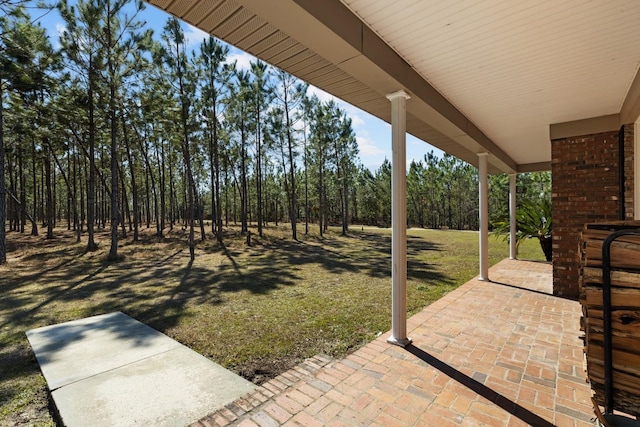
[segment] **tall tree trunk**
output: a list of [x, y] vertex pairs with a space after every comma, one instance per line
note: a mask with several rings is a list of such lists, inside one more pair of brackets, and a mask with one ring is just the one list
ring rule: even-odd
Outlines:
[[237, 198], [238, 186], [237, 179], [234, 175], [233, 192], [233, 219], [234, 225], [237, 225]]
[[345, 210], [345, 196], [343, 188], [340, 184], [344, 179], [343, 172], [341, 166], [341, 159], [339, 145], [339, 140], [334, 140], [335, 157], [336, 165], [336, 173], [338, 192], [338, 197], [340, 205], [340, 214], [342, 229], [341, 233], [343, 236], [346, 235], [346, 230], [344, 222]]
[[116, 260], [118, 257], [118, 223], [119, 216], [118, 181], [119, 169], [117, 151], [117, 142], [116, 138], [117, 126], [115, 110], [115, 89], [114, 84], [110, 84], [110, 91], [109, 110], [111, 130], [110, 157], [111, 183], [111, 242], [108, 260]]
[[120, 182], [122, 198], [119, 202], [122, 206], [122, 211], [118, 211], [118, 223], [120, 224], [122, 231], [122, 237], [125, 238], [127, 237], [125, 218], [126, 218], [129, 224], [129, 228], [131, 231], [131, 215], [129, 207], [128, 198], [126, 191], [126, 186], [124, 176], [123, 168], [119, 166], [117, 168], [119, 176], [119, 182]]
[[222, 242], [223, 238], [222, 211], [220, 183], [220, 176], [219, 145], [217, 135], [217, 126], [214, 126], [214, 163], [215, 185], [215, 204], [216, 216], [215, 220], [217, 224], [217, 230], [216, 235], [219, 242]]
[[226, 161], [225, 164], [225, 215], [225, 226], [228, 226], [229, 222], [229, 207], [228, 192], [229, 186], [228, 169], [228, 165]]
[[[118, 177], [119, 171], [117, 141], [116, 98], [116, 91], [113, 34], [111, 26], [112, 20], [111, 0], [106, 1], [106, 33], [107, 52], [106, 52], [109, 77], [109, 111], [110, 133], [110, 159], [111, 181], [111, 245], [108, 260], [116, 260], [118, 257], [118, 226], [119, 212], [118, 205], [119, 201], [118, 196]], [[123, 223], [123, 231], [125, 231]]]
[[125, 144], [126, 153], [131, 176], [131, 180], [133, 204], [133, 241], [136, 242], [139, 240], [139, 217], [138, 194], [138, 190], [136, 178], [135, 164], [131, 152], [125, 118], [122, 116], [121, 120], [123, 135], [123, 140]]
[[108, 193], [106, 191], [108, 187], [104, 177], [103, 171], [105, 170], [105, 156], [104, 147], [100, 146], [100, 169], [97, 173], [101, 178], [100, 194], [99, 198], [100, 208], [100, 226], [102, 230], [106, 229], [107, 223], [107, 215], [110, 216], [109, 211], [110, 211], [109, 207], [111, 204], [111, 195], [108, 199], [105, 195]]
[[349, 221], [348, 220], [349, 216], [348, 201], [348, 183], [346, 174], [343, 170], [343, 186], [342, 190], [343, 202], [343, 206], [342, 229], [342, 234], [343, 236], [347, 234], [348, 230]]
[[[160, 170], [159, 171], [159, 178], [160, 208], [159, 219], [160, 223], [159, 227], [159, 232], [162, 234], [165, 227], [166, 209], [166, 190], [165, 159], [164, 144], [161, 140], [160, 149], [160, 161], [158, 162]], [[155, 204], [157, 210], [157, 203], [158, 199], [156, 196], [155, 200], [156, 206]], [[156, 153], [158, 153], [157, 146], [156, 147]]]
[[54, 237], [53, 232], [54, 221], [53, 192], [51, 178], [51, 169], [50, 150], [47, 136], [43, 137], [45, 144], [43, 144], [44, 156], [45, 176], [46, 184], [47, 202], [46, 206], [47, 228], [47, 234], [46, 238], [51, 239]]
[[[145, 208], [144, 216], [146, 221], [146, 229], [150, 228], [151, 217], [150, 204], [151, 197], [150, 190], [150, 174], [153, 172], [147, 167], [144, 168], [145, 174], [145, 198], [143, 203]], [[155, 225], [159, 225], [157, 221]]]
[[[67, 230], [70, 231], [72, 227], [72, 209], [71, 205], [72, 201], [72, 194], [69, 185], [67, 185], [67, 198], [66, 196], [67, 204]], [[67, 168], [66, 175], [69, 176], [72, 172], [71, 149], [69, 145], [66, 152], [67, 156]], [[63, 174], [64, 176], [64, 171]]]
[[172, 231], [175, 222], [176, 216], [176, 202], [177, 198], [175, 188], [174, 176], [173, 169], [173, 158], [169, 155], [168, 167], [169, 175], [169, 200], [170, 204], [169, 209], [169, 227]]
[[258, 233], [260, 237], [263, 237], [263, 227], [262, 182], [262, 174], [261, 165], [262, 161], [261, 150], [262, 152], [261, 143], [261, 135], [260, 112], [259, 106], [256, 110], [256, 122], [257, 120], [256, 129], [256, 173], [257, 207], [257, 219]]
[[93, 62], [93, 58], [90, 58], [89, 67], [88, 99], [89, 119], [89, 183], [87, 191], [87, 229], [88, 233], [87, 246], [87, 251], [95, 251], [97, 248], [94, 238], [95, 212], [96, 201], [95, 198], [95, 137], [96, 129], [94, 115], [95, 106], [94, 105], [94, 90], [95, 72]]
[[296, 196], [295, 173], [295, 163], [293, 153], [293, 140], [291, 132], [291, 121], [289, 115], [289, 106], [287, 101], [284, 104], [285, 109], [286, 129], [287, 140], [289, 155], [289, 157], [290, 189], [291, 187], [290, 217], [292, 233], [292, 238], [297, 241], [297, 211]]
[[246, 167], [246, 145], [245, 134], [244, 111], [244, 106], [241, 111], [240, 123], [241, 139], [240, 155], [241, 157], [241, 183], [240, 194], [241, 216], [241, 233], [243, 234], [248, 231], [247, 220], [247, 190]]
[[323, 221], [326, 221], [324, 203], [325, 205], [324, 194], [324, 159], [321, 153], [319, 160], [319, 177], [318, 188], [319, 208], [318, 212], [319, 218], [319, 231], [321, 238], [323, 235], [324, 228], [323, 225], [324, 225]]
[[[325, 213], [323, 196], [324, 192], [323, 184], [321, 182], [319, 185], [318, 198], [318, 202], [319, 206], [318, 211], [318, 217], [319, 233], [322, 238], [325, 227], [324, 229], [324, 222], [326, 219], [324, 216]], [[322, 173], [318, 176], [323, 179]]]
[[307, 148], [306, 129], [304, 132], [304, 165], [305, 171], [304, 169], [305, 185], [305, 235], [308, 235], [309, 231], [309, 217], [310, 213], [309, 208], [308, 180], [308, 153]]
[[[56, 154], [48, 137], [43, 137], [43, 148], [45, 149], [45, 153], [49, 153], [51, 157], [53, 157], [55, 163], [60, 171], [68, 191], [69, 197], [71, 200], [74, 207], [74, 217], [78, 218], [77, 217], [77, 212], [76, 207], [77, 205], [74, 192], [72, 192], [72, 188], [71, 183], [67, 174], [65, 173], [61, 163]], [[78, 228], [77, 235], [77, 242], [81, 241], [80, 240], [80, 234]], [[46, 161], [50, 163], [50, 160]]]
[[[36, 147], [35, 138], [32, 137], [32, 174], [33, 196], [33, 218], [37, 221], [38, 194], [37, 178], [36, 157]], [[38, 236], [37, 222], [34, 222], [32, 226], [31, 236]], [[2, 181], [4, 184], [4, 176]]]
[[56, 173], [56, 169], [54, 166], [52, 169], [52, 197], [53, 219], [53, 227], [55, 228], [56, 224], [57, 224], [56, 220], [59, 216], [59, 211], [57, 208], [56, 210], [58, 197], [57, 196], [57, 185], [56, 187], [57, 180]]
[[213, 122], [213, 127], [209, 124], [209, 164], [211, 167], [211, 232], [220, 240], [218, 236], [218, 218], [219, 210], [217, 200], [216, 172], [214, 164], [214, 158], [217, 154], [214, 154], [215, 146], [214, 142], [215, 137], [214, 135], [216, 126], [215, 119], [215, 115], [214, 115], [208, 119]]
[[79, 191], [80, 195], [80, 231], [83, 231], [85, 224], [87, 211], [87, 204], [85, 198], [85, 194], [88, 194], [87, 184], [86, 180], [87, 174], [87, 160], [83, 155], [82, 160], [82, 167], [79, 168], [79, 179], [80, 187]]
[[193, 190], [195, 206], [196, 213], [196, 217], [198, 221], [201, 233], [201, 241], [206, 241], [206, 234], [204, 226], [203, 216], [204, 206], [201, 202], [194, 182], [194, 186]]
[[[220, 183], [219, 158], [219, 146], [217, 130], [217, 100], [212, 98], [212, 110], [210, 120], [209, 160], [211, 167], [211, 187], [212, 197], [211, 204], [212, 226], [212, 231], [219, 242], [222, 242], [222, 217], [221, 206]], [[214, 85], [214, 77], [211, 75], [209, 84], [213, 89]]]
[[20, 232], [23, 233], [25, 232], [26, 222], [26, 212], [24, 208], [26, 205], [26, 189], [25, 187], [26, 183], [26, 179], [23, 164], [23, 155], [22, 150], [18, 150], [18, 170], [20, 189], [20, 202], [23, 207], [21, 211], [20, 218]]
[[[158, 220], [158, 201], [156, 183], [149, 157], [146, 132], [143, 137], [134, 125], [132, 127], [136, 136], [145, 164], [146, 175], [145, 173], [147, 198], [146, 203], [147, 208], [146, 217], [146, 222], [147, 228], [149, 228], [150, 218], [149, 195], [148, 191], [149, 185], [149, 178], [151, 181], [151, 186], [154, 203], [154, 212], [157, 230], [156, 235], [162, 237], [164, 228], [159, 225], [161, 224]], [[127, 134], [125, 130], [125, 143], [127, 143], [126, 134]], [[123, 120], [123, 122], [123, 128], [125, 125]]]
[[6, 203], [5, 171], [4, 147], [4, 130], [3, 111], [4, 107], [3, 102], [4, 98], [3, 91], [3, 82], [0, 78], [0, 265], [7, 263], [6, 250]]
[[46, 201], [45, 190], [46, 192], [45, 182], [44, 163], [40, 157], [40, 163], [39, 167], [40, 169], [39, 198], [40, 202], [39, 209], [39, 214], [42, 224], [42, 228], [46, 227]]
[[[195, 260], [195, 245], [194, 232], [195, 210], [194, 197], [195, 185], [192, 170], [189, 139], [188, 120], [188, 112], [185, 100], [186, 95], [184, 87], [182, 70], [178, 69], [178, 75], [181, 105], [181, 116], [183, 135], [183, 152], [185, 163], [187, 179], [188, 204], [189, 214], [188, 212], [189, 232], [189, 248], [191, 261]], [[179, 48], [177, 44], [178, 59], [179, 57]], [[180, 64], [180, 59], [177, 63]]]
[[[8, 168], [9, 187], [7, 191], [12, 194], [16, 194], [15, 179], [14, 181], [15, 168], [12, 163], [12, 159], [15, 155], [14, 153], [16, 144], [14, 143], [8, 157], [7, 156], [6, 161]], [[17, 208], [14, 200], [10, 199], [7, 199], [7, 213], [9, 225], [9, 231], [17, 231], [17, 222], [16, 220], [17, 216]]]
[[73, 183], [72, 195], [73, 199], [73, 229], [76, 234], [76, 242], [79, 243], [80, 242], [81, 228], [79, 221], [77, 197], [78, 193], [77, 189], [78, 175], [78, 155], [77, 150], [74, 150], [72, 163]]

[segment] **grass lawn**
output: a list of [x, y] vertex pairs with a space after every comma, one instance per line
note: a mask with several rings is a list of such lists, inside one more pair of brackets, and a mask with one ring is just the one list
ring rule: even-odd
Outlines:
[[[29, 329], [114, 311], [121, 311], [149, 325], [258, 384], [318, 353], [340, 357], [390, 329], [391, 307], [390, 270], [391, 235], [388, 229], [354, 227], [346, 238], [333, 229], [320, 238], [315, 225], [307, 236], [302, 225], [298, 230], [300, 241], [291, 241], [287, 227], [268, 227], [262, 239], [253, 231], [252, 246], [247, 246], [243, 237], [232, 231], [225, 239], [224, 248], [212, 240], [198, 243], [195, 262], [191, 263], [183, 231], [175, 232], [160, 240], [152, 236], [152, 230], [144, 232], [141, 242], [134, 244], [130, 238], [122, 240], [119, 252], [124, 258], [116, 263], [105, 262], [109, 247], [108, 231], [96, 236], [101, 248], [97, 252], [84, 253], [86, 239], [77, 245], [72, 233], [59, 229], [54, 240], [8, 233], [8, 264], [0, 269], [0, 425], [54, 425], [47, 408], [46, 384], [24, 334]], [[408, 234], [408, 311], [413, 314], [476, 275], [478, 270], [478, 234], [474, 232], [409, 229]], [[491, 265], [508, 256], [508, 244], [501, 239], [490, 238], [490, 261]], [[522, 244], [520, 258], [542, 260], [543, 255], [536, 240]]]

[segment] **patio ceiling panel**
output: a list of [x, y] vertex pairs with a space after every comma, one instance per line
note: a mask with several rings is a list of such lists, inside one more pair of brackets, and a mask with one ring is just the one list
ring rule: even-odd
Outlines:
[[263, 20], [256, 16], [250, 15], [247, 21], [239, 26], [233, 27], [231, 32], [227, 36], [228, 43], [237, 46], [243, 40], [261, 29], [268, 35], [272, 35], [274, 28], [269, 28]]
[[[243, 8], [239, 8], [221, 24], [214, 29], [224, 40], [231, 40], [231, 34], [237, 32], [242, 33], [247, 30], [252, 32], [263, 25], [257, 24], [256, 26], [255, 21], [262, 21], [257, 17], [256, 17], [245, 9]], [[253, 18], [254, 20], [254, 25], [247, 25]]]
[[207, 17], [210, 13], [214, 13], [216, 7], [220, 5], [224, 0], [220, 0], [212, 2], [202, 3], [198, 3], [192, 2], [188, 0], [181, 0], [185, 4], [184, 8], [188, 11], [185, 12], [185, 19], [188, 19], [198, 23]]
[[[367, 88], [368, 89], [361, 91], [363, 92], [354, 93], [350, 95], [350, 99], [353, 101], [354, 105], [372, 105], [376, 103], [379, 95], [374, 92]], [[366, 108], [371, 109], [371, 106]]]
[[[306, 70], [308, 71], [322, 67], [330, 67], [331, 65], [325, 60], [320, 57], [314, 53], [312, 53], [310, 57], [300, 53], [299, 57], [300, 61], [295, 61], [294, 65], [285, 68], [293, 74], [296, 75]], [[282, 64], [289, 62], [294, 62], [292, 57], [290, 60], [283, 61]]]
[[325, 90], [335, 91], [339, 91], [346, 96], [350, 93], [352, 93], [357, 90], [366, 89], [366, 87], [353, 79], [341, 70], [335, 70], [320, 78], [315, 81], [321, 82], [325, 88]]
[[[290, 38], [284, 38], [276, 44], [268, 47], [260, 52], [260, 56], [266, 61], [271, 62], [271, 59], [283, 53], [296, 51], [300, 52], [305, 49], [300, 49], [301, 45], [294, 40]], [[256, 47], [260, 46], [265, 43], [259, 43]], [[279, 35], [282, 33], [278, 33], [278, 37]]]
[[281, 64], [292, 58], [300, 58], [300, 54], [304, 52], [309, 52], [303, 45], [297, 44], [293, 46], [288, 50], [284, 51], [274, 55], [274, 56], [270, 57], [270, 62]]
[[522, 2], [491, 0], [460, 0], [455, 2], [398, 0], [393, 2], [382, 0], [340, 0], [376, 34], [392, 48], [418, 73], [441, 93], [485, 135], [497, 144], [518, 164], [545, 164], [550, 161], [549, 124], [619, 113], [640, 64], [640, 3], [634, 0], [590, 1], [581, 0]]
[[280, 61], [282, 69], [289, 69], [302, 63], [316, 63], [321, 61], [322, 59], [314, 53], [307, 49], [287, 58]]
[[266, 39], [270, 37], [283, 37], [283, 35], [273, 26], [269, 24], [265, 23], [265, 25], [259, 28], [249, 32], [244, 38], [239, 38], [236, 45], [239, 49], [248, 50], [254, 48], [255, 45]]
[[[187, 20], [186, 14], [181, 14], [173, 2], [169, 1], [166, 7], [162, 8], [173, 15], [186, 21], [208, 33], [213, 34], [218, 34], [217, 37], [222, 38], [222, 34], [217, 31], [217, 27], [222, 24], [236, 12], [240, 7], [235, 1], [223, 0], [221, 3], [217, 2], [211, 5], [211, 12], [203, 19], [199, 21], [197, 17], [193, 17], [191, 20]], [[195, 9], [196, 4], [207, 3], [205, 2], [192, 1]], [[155, 4], [155, 0], [150, 3]]]

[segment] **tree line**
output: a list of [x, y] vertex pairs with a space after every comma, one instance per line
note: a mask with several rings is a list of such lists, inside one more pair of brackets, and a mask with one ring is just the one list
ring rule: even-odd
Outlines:
[[[138, 18], [144, 4], [127, 0], [80, 0], [73, 4], [63, 0], [56, 6], [65, 24], [54, 49], [45, 29], [35, 23], [19, 1], [0, 0], [0, 212], [0, 264], [6, 261], [5, 231], [38, 234], [43, 227], [50, 238], [58, 225], [75, 231], [78, 242], [85, 237], [87, 250], [96, 250], [95, 228], [111, 229], [110, 259], [118, 258], [118, 240], [130, 234], [137, 242], [141, 227], [154, 228], [157, 237], [176, 226], [186, 227], [192, 260], [197, 239], [215, 238], [222, 242], [227, 226], [238, 223], [243, 234], [252, 226], [260, 236], [266, 224], [288, 223], [293, 240], [314, 225], [321, 235], [329, 225], [339, 225], [346, 234], [351, 223], [389, 226], [391, 211], [391, 165], [387, 160], [374, 172], [361, 165], [351, 118], [333, 101], [324, 102], [309, 93], [307, 84], [284, 72], [255, 59], [246, 70], [229, 60], [229, 47], [212, 37], [190, 50], [179, 20], [169, 17], [159, 37]], [[407, 176], [408, 226], [478, 229], [478, 170], [448, 154], [438, 158], [433, 152], [411, 163]], [[491, 179], [491, 215], [498, 217], [507, 210], [508, 177], [496, 174]], [[549, 174], [522, 174], [517, 178], [525, 198], [549, 193]]]

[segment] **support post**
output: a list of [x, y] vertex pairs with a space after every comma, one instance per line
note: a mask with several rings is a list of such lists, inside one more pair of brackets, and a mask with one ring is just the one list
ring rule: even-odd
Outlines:
[[516, 226], [516, 179], [517, 175], [514, 173], [509, 175], [510, 179], [509, 184], [509, 209], [510, 231], [509, 237], [510, 249], [510, 259], [514, 260], [517, 259], [516, 244], [516, 235], [517, 231]]
[[479, 265], [480, 269], [479, 280], [484, 281], [489, 281], [488, 272], [488, 183], [487, 172], [488, 168], [487, 163], [488, 153], [478, 153], [479, 165], [478, 169], [479, 173], [479, 259]]
[[412, 341], [407, 337], [406, 292], [407, 264], [406, 251], [406, 101], [410, 96], [402, 90], [386, 96], [391, 101], [392, 147], [392, 334], [387, 341], [392, 344], [405, 347]]

